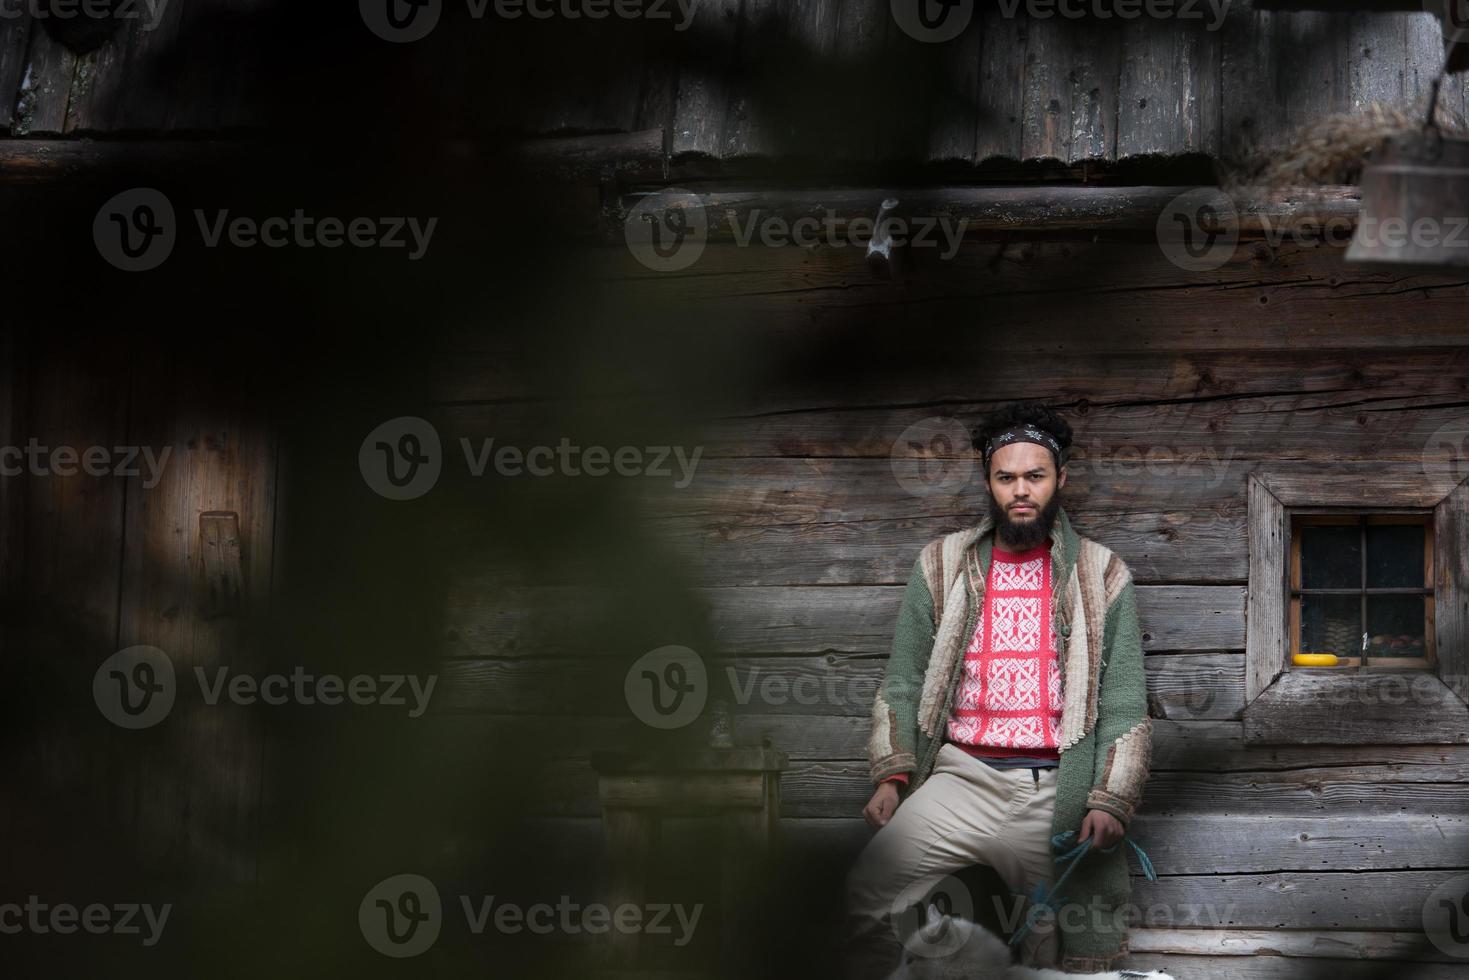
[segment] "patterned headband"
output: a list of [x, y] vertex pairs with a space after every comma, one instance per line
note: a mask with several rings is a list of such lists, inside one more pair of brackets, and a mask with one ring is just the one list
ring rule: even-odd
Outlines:
[[983, 465], [987, 474], [993, 454], [1003, 446], [1018, 442], [1032, 442], [1048, 448], [1053, 454], [1059, 466], [1063, 456], [1063, 450], [1059, 443], [1050, 433], [1028, 424], [1011, 428], [985, 441], [983, 449]]

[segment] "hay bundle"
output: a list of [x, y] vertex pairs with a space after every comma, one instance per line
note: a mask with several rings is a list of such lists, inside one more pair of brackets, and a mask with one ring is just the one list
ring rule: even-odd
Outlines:
[[[1303, 126], [1289, 144], [1265, 153], [1233, 175], [1230, 183], [1278, 188], [1323, 185], [1356, 184], [1370, 152], [1391, 136], [1420, 129], [1425, 115], [1424, 109], [1414, 111], [1381, 103], [1371, 103], [1364, 110], [1330, 115]], [[1436, 121], [1445, 132], [1464, 132], [1464, 122], [1440, 102], [1436, 108]]]

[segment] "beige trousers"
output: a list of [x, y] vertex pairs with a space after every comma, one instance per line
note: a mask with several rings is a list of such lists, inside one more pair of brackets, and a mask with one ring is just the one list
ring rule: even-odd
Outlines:
[[[985, 903], [998, 913], [999, 921], [1012, 931], [1022, 926], [1036, 883], [1053, 881], [1056, 866], [1050, 843], [1056, 784], [1056, 768], [996, 769], [948, 743], [940, 748], [933, 772], [866, 845], [847, 877], [848, 975], [883, 977], [900, 961], [903, 937], [908, 935], [917, 919], [893, 920], [941, 883], [954, 913], [971, 917]], [[1052, 916], [1044, 914], [1021, 941], [1021, 962], [1034, 966], [1054, 966], [1059, 946]], [[975, 864], [992, 866], [1011, 891], [1010, 895], [968, 895], [958, 881], [943, 881], [951, 873]], [[909, 942], [913, 955], [943, 955], [948, 950], [926, 950]]]

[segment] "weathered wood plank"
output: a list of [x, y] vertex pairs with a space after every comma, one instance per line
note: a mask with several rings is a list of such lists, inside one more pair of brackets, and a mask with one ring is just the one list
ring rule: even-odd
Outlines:
[[[1469, 781], [1469, 747], [1450, 745], [1259, 745], [1244, 742], [1239, 721], [1176, 721], [1154, 719], [1152, 779], [1163, 773], [1257, 775], [1300, 770], [1321, 770], [1301, 777], [1309, 783], [1335, 768], [1340, 778], [1361, 781], [1449, 783]], [[549, 758], [585, 759], [590, 747], [634, 747], [651, 732], [631, 714], [452, 714], [438, 697], [422, 723], [437, 744], [488, 745], [521, 744], [553, 728], [566, 734], [544, 748]], [[864, 761], [870, 728], [868, 715], [750, 713], [753, 708], [732, 713], [735, 744], [755, 746], [767, 743], [788, 753], [792, 759], [815, 761]]]
[[740, 0], [703, 0], [694, 7], [694, 18], [688, 32], [698, 40], [698, 56], [681, 58], [675, 103], [671, 145], [672, 155], [701, 154], [717, 158], [721, 156], [724, 146], [725, 121], [729, 98], [728, 77], [734, 54], [738, 28]]
[[[130, 411], [132, 435], [140, 444], [170, 448], [171, 459], [156, 487], [132, 481], [126, 511], [128, 547], [123, 554], [120, 634], [124, 645], [148, 644], [164, 651], [184, 678], [197, 666], [210, 670], [226, 665], [236, 674], [258, 672], [265, 663], [265, 651], [245, 641], [239, 615], [208, 618], [212, 608], [205, 577], [208, 567], [201, 548], [200, 513], [220, 510], [238, 515], [241, 593], [244, 609], [260, 611], [269, 605], [273, 540], [274, 440], [254, 416], [247, 393], [252, 375], [238, 350], [223, 358], [204, 351], [148, 348], [136, 356], [143, 367]], [[140, 757], [131, 797], [138, 814], [141, 851], [152, 861], [207, 866], [232, 881], [254, 879], [264, 722], [260, 713], [209, 705], [200, 698], [179, 698], [157, 751]]]
[[1436, 651], [1439, 676], [1460, 700], [1469, 700], [1469, 481], [1464, 481], [1448, 494], [1434, 510], [1436, 544], [1434, 549], [1435, 581], [1439, 587], [1452, 583], [1457, 591], [1456, 602], [1445, 594], [1434, 600]]
[[[881, 61], [883, 49], [892, 20], [889, 0], [842, 0], [838, 13], [840, 24], [834, 43], [833, 53], [842, 78], [862, 75], [868, 79], [869, 91], [881, 91], [885, 79], [875, 78], [867, 72], [868, 67]], [[868, 126], [843, 124], [831, 140], [831, 153], [835, 159], [866, 163], [875, 159], [882, 134], [878, 124]], [[891, 113], [891, 107], [885, 107], [885, 113]], [[850, 116], [842, 122], [850, 123]]]
[[1301, 126], [1330, 113], [1350, 108], [1349, 35], [1346, 19], [1323, 11], [1274, 11], [1256, 3], [1231, 4], [1222, 34], [1223, 51], [1222, 82], [1223, 156], [1235, 162], [1288, 144]]
[[[127, 415], [131, 376], [128, 352], [132, 339], [113, 334], [94, 336], [79, 344], [49, 323], [26, 328], [11, 322], [7, 361], [5, 446], [38, 448], [30, 462], [7, 456], [6, 467], [19, 469], [1, 478], [7, 525], [4, 556], [9, 598], [3, 637], [15, 688], [31, 692], [16, 704], [14, 714], [26, 737], [16, 741], [5, 781], [12, 800], [6, 822], [28, 845], [9, 849], [4, 862], [12, 880], [47, 882], [94, 880], [99, 866], [128, 869], [133, 826], [127, 808], [118, 804], [122, 772], [137, 759], [137, 743], [124, 747], [108, 735], [109, 726], [89, 696], [97, 669], [118, 646], [118, 604], [126, 479], [112, 471], [90, 472], [78, 465], [91, 447], [105, 447], [112, 466], [122, 462], [115, 449], [130, 445]], [[69, 463], [57, 454], [69, 448], [73, 455]]]
[[[1290, 770], [1264, 775], [1257, 773], [1219, 775], [1154, 773], [1147, 781], [1139, 813], [1152, 817], [1198, 815], [1268, 817], [1388, 813], [1406, 810], [1462, 816], [1469, 812], [1469, 805], [1459, 785], [1451, 782], [1401, 783], [1357, 779], [1349, 766], [1326, 769]], [[859, 762], [795, 761], [783, 778], [784, 812], [789, 816], [828, 817], [858, 814], [873, 790], [866, 763]], [[577, 772], [578, 764], [567, 764], [567, 773]], [[1462, 855], [1452, 855], [1449, 859], [1456, 862]]]
[[[1469, 807], [1459, 784], [1451, 782], [1392, 782], [1390, 772], [1368, 767], [1359, 775], [1347, 767], [1272, 772], [1267, 779], [1256, 773], [1228, 774], [1153, 773], [1147, 781], [1137, 821], [1172, 820], [1195, 824], [1206, 832], [1212, 821], [1227, 819], [1256, 823], [1255, 831], [1276, 820], [1285, 828], [1304, 818], [1373, 818], [1422, 821], [1433, 818], [1461, 821], [1469, 817]], [[794, 818], [857, 818], [874, 789], [866, 763], [792, 759], [791, 767], [782, 777], [782, 816]], [[597, 814], [597, 776], [584, 757], [543, 761], [526, 785], [529, 812], [570, 816]], [[1298, 830], [1274, 838], [1293, 850], [1301, 869], [1325, 870], [1319, 855], [1302, 848]], [[1245, 853], [1221, 847], [1189, 859], [1193, 868], [1198, 861], [1213, 862], [1212, 869], [1225, 874]], [[1463, 852], [1443, 847], [1430, 861], [1431, 867], [1458, 868]], [[1353, 861], [1392, 862], [1395, 852], [1388, 846], [1381, 855], [1351, 857]], [[1285, 859], [1283, 853], [1260, 858], [1262, 870], [1282, 870], [1268, 865]], [[1148, 837], [1139, 829], [1139, 838], [1146, 850]], [[1349, 845], [1333, 853], [1349, 855]]]
[[32, 22], [30, 14], [25, 12], [18, 16], [10, 16], [0, 19], [0, 132], [8, 133], [14, 119], [20, 84], [26, 67], [26, 55]]
[[960, 36], [940, 46], [938, 54], [944, 83], [934, 104], [929, 109], [927, 160], [938, 163], [959, 162], [973, 165], [976, 161], [977, 136], [982, 120], [979, 110], [979, 103], [982, 96], [980, 84], [983, 36], [976, 18]]
[[29, 47], [19, 86], [11, 129], [13, 136], [51, 136], [65, 133], [67, 110], [78, 60], [72, 52], [56, 41], [43, 29], [34, 29], [30, 31]]
[[1125, 968], [1140, 970], [1158, 970], [1191, 980], [1299, 980], [1303, 978], [1331, 978], [1335, 980], [1380, 980], [1386, 974], [1419, 980], [1451, 980], [1461, 975], [1462, 963], [1430, 963], [1413, 960], [1363, 960], [1265, 955], [1240, 957], [1230, 956], [1180, 955], [1163, 952], [1132, 952], [1120, 961]]
[[[703, 586], [903, 584], [912, 568], [915, 542], [926, 542], [973, 524], [971, 516], [898, 518], [876, 521], [746, 525], [747, 510], [685, 519], [671, 517], [648, 528], [683, 553], [689, 572]], [[1102, 511], [1090, 506], [1072, 519], [1078, 530], [1123, 555], [1138, 584], [1186, 580], [1200, 584], [1240, 583], [1247, 579], [1244, 517], [1206, 512], [1166, 512], [1158, 515]]]
[[[707, 604], [711, 641], [719, 652], [764, 653], [886, 654], [904, 590], [901, 586], [806, 587], [760, 587], [698, 590], [699, 600]], [[480, 582], [464, 577], [445, 602], [446, 654], [457, 658], [577, 655], [586, 651], [586, 635], [608, 635], [597, 624], [607, 614], [588, 607], [584, 588], [577, 586], [534, 588], [506, 586], [503, 581]], [[1143, 647], [1147, 650], [1206, 651], [1244, 648], [1244, 590], [1236, 586], [1157, 586], [1137, 587]]]
[[740, 9], [733, 63], [728, 79], [728, 102], [722, 136], [721, 155], [727, 160], [755, 157], [779, 157], [787, 147], [782, 137], [790, 135], [777, 132], [772, 114], [775, 89], [762, 67], [767, 66], [773, 50], [789, 45], [789, 28], [785, 15], [791, 7], [771, 0], [743, 0]]
[[[1170, 186], [1103, 187], [1062, 185], [982, 187], [842, 187], [813, 190], [781, 188], [736, 189], [712, 188], [677, 206], [689, 210], [702, 209], [708, 220], [708, 239], [713, 242], [744, 243], [749, 228], [760, 218], [778, 218], [790, 224], [809, 217], [843, 230], [855, 219], [870, 219], [873, 203], [895, 196], [913, 217], [946, 221], [976, 238], [1028, 231], [1155, 232], [1159, 215], [1179, 196], [1193, 188]], [[1219, 226], [1253, 239], [1282, 231], [1316, 229], [1329, 219], [1344, 233], [1355, 224], [1360, 199], [1355, 187], [1311, 187], [1308, 192], [1247, 190], [1231, 201], [1234, 211], [1220, 210]], [[605, 216], [613, 234], [643, 199], [641, 191], [625, 194]], [[1104, 137], [1079, 132], [1076, 142], [1085, 147]]]
[[[710, 246], [688, 274], [653, 275], [622, 248], [591, 254], [614, 309], [639, 311], [642, 323], [662, 311], [698, 309], [729, 353], [765, 351], [793, 335], [801, 337], [811, 350], [906, 349], [894, 340], [903, 336], [911, 360], [916, 329], [929, 350], [963, 343], [964, 335], [983, 335], [993, 354], [1055, 355], [1072, 351], [1319, 350], [1323, 348], [1397, 348], [1462, 345], [1468, 331], [1461, 313], [1469, 288], [1464, 281], [1430, 277], [1343, 274], [1336, 250], [1284, 246], [1261, 253], [1239, 248], [1231, 261], [1208, 276], [1182, 274], [1155, 246], [1102, 243], [1032, 250], [1028, 244], [961, 249], [952, 261], [929, 261], [908, 292], [898, 296], [888, 284], [872, 278], [852, 249], [820, 250]], [[1400, 310], [1403, 295], [1415, 296], [1415, 315], [1404, 322]], [[1034, 330], [1037, 316], [1046, 319], [1046, 331]], [[1382, 331], [1383, 321], [1398, 324], [1393, 331]]]
[[1287, 585], [1286, 562], [1290, 539], [1290, 529], [1283, 505], [1260, 476], [1252, 475], [1247, 482], [1250, 586], [1247, 592], [1247, 630], [1244, 701], [1249, 704], [1271, 685], [1284, 667], [1285, 653], [1288, 649], [1286, 610]]
[[1125, 24], [1118, 106], [1117, 155], [1119, 159], [1162, 154], [1217, 153], [1220, 143], [1220, 32], [1208, 28], [1208, 22], [1142, 17]]
[[[502, 714], [596, 713], [607, 708], [602, 702], [608, 690], [621, 690], [630, 659], [610, 656], [592, 659], [535, 658], [453, 661], [441, 665], [433, 711]], [[705, 659], [711, 691], [730, 701], [736, 713], [868, 716], [886, 667], [886, 658], [830, 655], [826, 657], [722, 657]], [[1232, 719], [1242, 706], [1242, 654], [1161, 654], [1146, 658], [1150, 715], [1160, 719], [1187, 720]]]
[[[1462, 959], [1445, 954], [1429, 944], [1421, 931], [1389, 932], [1341, 930], [1322, 931], [1206, 929], [1134, 929], [1129, 932], [1129, 945], [1134, 955], [1148, 953], [1181, 954], [1186, 956], [1283, 957], [1314, 957], [1326, 960], [1399, 960], [1417, 963], [1462, 963]], [[1406, 975], [1416, 977], [1420, 975], [1404, 963], [1399, 967]]]
[[981, 5], [979, 10], [981, 41], [979, 56], [979, 84], [974, 157], [979, 164], [995, 160], [1019, 161], [1024, 158], [1024, 87], [1027, 70], [1028, 22], [1025, 18], [1004, 16], [999, 5]]
[[[66, 116], [66, 130], [68, 134], [134, 132], [155, 132], [165, 129], [176, 90], [160, 61], [177, 44], [184, 6], [208, 6], [207, 0], [201, 4], [168, 3], [160, 6], [157, 23], [149, 16], [128, 20], [104, 45], [81, 57]], [[215, 118], [211, 128], [224, 128], [231, 121]]]
[[1296, 668], [1286, 670], [1251, 703], [1243, 715], [1246, 741], [1309, 744], [1321, 741], [1432, 743], [1469, 743], [1469, 707], [1431, 671], [1383, 670], [1350, 674]]

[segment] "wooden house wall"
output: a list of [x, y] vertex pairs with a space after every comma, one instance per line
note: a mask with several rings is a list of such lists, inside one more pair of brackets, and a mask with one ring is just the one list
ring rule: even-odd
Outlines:
[[[15, 136], [344, 132], [359, 123], [376, 132], [538, 136], [665, 130], [671, 157], [719, 161], [731, 172], [762, 161], [809, 159], [869, 169], [891, 162], [979, 165], [994, 161], [1052, 160], [1077, 165], [1196, 154], [1237, 160], [1253, 148], [1288, 141], [1299, 127], [1328, 113], [1358, 110], [1375, 100], [1403, 108], [1418, 105], [1442, 63], [1442, 37], [1436, 20], [1411, 0], [1363, 0], [1344, 10], [1246, 0], [1230, 3], [1225, 23], [1212, 30], [1208, 19], [1094, 19], [1003, 17], [1001, 3], [981, 2], [968, 30], [950, 44], [923, 44], [906, 36], [889, 13], [889, 0], [699, 0], [691, 28], [681, 32], [662, 22], [468, 22], [458, 5], [446, 4], [443, 23], [429, 38], [410, 46], [382, 44], [355, 21], [355, 10], [238, 0], [173, 0], [155, 30], [132, 21], [96, 51], [75, 55], [27, 16], [0, 20], [0, 131]], [[1446, 108], [1463, 115], [1466, 93], [1461, 75], [1444, 93]], [[313, 92], [329, 95], [330, 117], [301, 112]], [[336, 74], [327, 52], [358, 74], [349, 81]]]
[[[149, 644], [170, 655], [180, 685], [190, 685], [193, 666], [258, 671], [261, 651], [240, 642], [241, 614], [262, 614], [271, 596], [274, 546], [276, 441], [273, 424], [245, 394], [250, 385], [238, 362], [226, 356], [199, 363], [198, 349], [151, 343], [115, 330], [99, 336], [71, 329], [26, 330], [12, 326], [5, 331], [0, 398], [3, 445], [75, 449], [142, 447], [166, 456], [156, 487], [139, 459], [137, 475], [8, 475], [0, 481], [6, 608], [2, 635], [13, 676], [9, 708], [6, 807], [8, 840], [26, 844], [5, 849], [5, 879], [42, 895], [86, 887], [106, 892], [162, 880], [192, 880], [221, 887], [256, 880], [264, 737], [258, 714], [212, 710], [195, 699], [180, 698], [165, 726], [122, 734], [91, 702], [92, 676], [107, 657], [126, 647]], [[234, 512], [239, 521], [239, 604], [211, 600], [201, 513]]]
[[[573, 332], [509, 345], [468, 324], [444, 352], [435, 379], [436, 421], [445, 437], [523, 444], [573, 434], [588, 443], [701, 445], [705, 455], [690, 486], [620, 480], [597, 492], [627, 499], [630, 526], [603, 521], [595, 533], [616, 539], [612, 564], [574, 570], [578, 542], [545, 543], [568, 552], [535, 572], [471, 560], [451, 583], [445, 614], [443, 732], [466, 743], [548, 746], [524, 794], [575, 853], [598, 854], [598, 802], [586, 751], [647, 737], [622, 700], [622, 674], [646, 649], [677, 642], [697, 649], [714, 675], [786, 682], [817, 695], [735, 703], [737, 741], [769, 740], [793, 759], [782, 785], [782, 827], [791, 855], [825, 855], [829, 881], [869, 836], [858, 812], [871, 791], [864, 761], [871, 693], [883, 671], [904, 581], [923, 543], [973, 522], [984, 506], [973, 482], [953, 495], [912, 496], [895, 480], [890, 453], [900, 432], [925, 418], [952, 417], [970, 426], [995, 403], [1038, 398], [1069, 415], [1079, 450], [1063, 494], [1078, 527], [1124, 556], [1137, 582], [1156, 755], [1136, 831], [1161, 880], [1135, 880], [1134, 901], [1153, 912], [1133, 934], [1134, 962], [1188, 977], [1368, 976], [1418, 960], [1413, 976], [1446, 978], [1462, 968], [1423, 940], [1420, 907], [1431, 888], [1462, 873], [1469, 847], [1469, 745], [1358, 745], [1248, 746], [1243, 740], [1247, 476], [1262, 469], [1355, 474], [1385, 484], [1469, 475], [1432, 435], [1469, 414], [1469, 360], [1464, 315], [1469, 283], [1346, 270], [1336, 249], [1246, 244], [1215, 274], [1180, 272], [1150, 243], [1051, 241], [967, 245], [948, 266], [907, 289], [876, 279], [841, 249], [711, 247], [691, 270], [651, 274], [618, 249], [581, 256], [592, 315]], [[555, 299], [536, 315], [554, 320]]]

